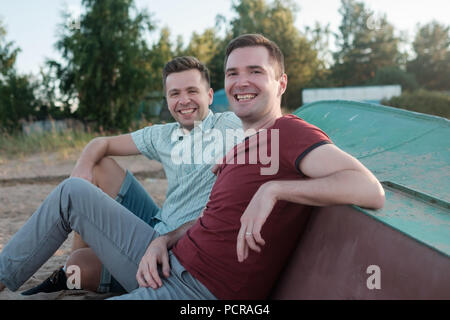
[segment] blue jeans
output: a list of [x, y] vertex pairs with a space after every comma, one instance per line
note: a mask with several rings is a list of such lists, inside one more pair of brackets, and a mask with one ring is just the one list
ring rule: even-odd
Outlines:
[[67, 238], [68, 234], [73, 230], [79, 233], [83, 239], [92, 249], [105, 266], [129, 294], [115, 299], [216, 299], [209, 290], [187, 272], [179, 263], [174, 255], [170, 253], [171, 263], [176, 266], [168, 279], [162, 277], [163, 283], [162, 288], [155, 290], [148, 288], [139, 288], [136, 278], [136, 273], [141, 259], [151, 241], [158, 236], [157, 232], [150, 226], [102, 191], [85, 180], [77, 178], [69, 178], [56, 187], [20, 230], [11, 238], [0, 254], [0, 281], [7, 286], [10, 290], [15, 291], [33, 275], [53, 254]]
[[[132, 173], [127, 170], [119, 192], [115, 200], [118, 202], [142, 220], [152, 227], [159, 221], [157, 217], [160, 209], [143, 187], [132, 174]], [[114, 278], [106, 267], [102, 264], [102, 268], [100, 282], [97, 292], [103, 293], [110, 292], [119, 293], [121, 294], [126, 293], [126, 289], [122, 287], [118, 281]]]

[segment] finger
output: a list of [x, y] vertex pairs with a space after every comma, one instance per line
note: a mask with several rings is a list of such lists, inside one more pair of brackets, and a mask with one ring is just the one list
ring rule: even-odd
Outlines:
[[249, 254], [249, 248], [246, 241], [245, 243], [244, 241], [244, 255], [243, 260], [247, 259]]
[[157, 283], [153, 278], [150, 272], [147, 270], [148, 271], [144, 271], [143, 274], [144, 280], [146, 284], [146, 287], [150, 286], [151, 288], [156, 289], [158, 288], [158, 284]]
[[138, 270], [136, 274], [136, 279], [138, 283], [139, 287], [143, 287], [142, 276], [141, 278], [140, 270]]
[[168, 254], [167, 253], [163, 255], [162, 260], [162, 270], [165, 277], [168, 278], [170, 275], [170, 267]]
[[245, 237], [246, 242], [249, 248], [255, 251], [259, 252], [261, 251], [260, 247], [256, 244], [253, 233], [246, 232]]
[[148, 287], [148, 285], [145, 280], [143, 276], [143, 274], [142, 270], [138, 270], [137, 275], [136, 273], [136, 278], [139, 285], [139, 287]]
[[162, 282], [159, 276], [159, 274], [157, 268], [157, 263], [156, 259], [154, 260], [152, 260], [151, 263], [149, 270], [151, 278], [152, 278], [152, 282], [156, 284], [158, 288], [162, 286]]
[[264, 240], [261, 236], [261, 232], [262, 224], [261, 224], [257, 222], [253, 227], [253, 233], [252, 231], [253, 237], [254, 239], [257, 244], [261, 245], [265, 245], [265, 241]]
[[[254, 226], [252, 221], [250, 221], [247, 227], [245, 234], [245, 240], [249, 248], [255, 251], [260, 252], [260, 248], [259, 247], [256, 243], [253, 234], [253, 230]], [[248, 257], [248, 252], [247, 255]]]
[[142, 277], [145, 284], [145, 287], [152, 287], [153, 289], [157, 289], [157, 284], [152, 277], [150, 270], [152, 264], [147, 261], [145, 261], [143, 265], [142, 272]]
[[245, 240], [245, 231], [246, 227], [242, 225], [238, 233], [236, 249], [238, 260], [240, 262], [242, 262], [244, 259], [244, 250], [246, 241]]

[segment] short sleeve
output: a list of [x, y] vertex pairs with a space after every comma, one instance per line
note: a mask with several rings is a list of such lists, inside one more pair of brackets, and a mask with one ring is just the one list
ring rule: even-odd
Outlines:
[[280, 162], [285, 166], [294, 170], [303, 175], [303, 173], [298, 169], [301, 161], [309, 152], [322, 145], [333, 143], [326, 133], [319, 128], [293, 115], [291, 115], [282, 119], [281, 123], [279, 123], [280, 155]]
[[214, 127], [222, 131], [226, 129], [238, 129], [242, 128], [242, 123], [240, 119], [233, 113], [235, 112], [226, 112], [222, 113], [218, 113], [213, 115], [216, 117]]
[[131, 133], [131, 136], [139, 151], [144, 155], [150, 159], [154, 160], [161, 161], [159, 156], [155, 145], [159, 140], [161, 133], [162, 125], [152, 125], [154, 126], [149, 126]]

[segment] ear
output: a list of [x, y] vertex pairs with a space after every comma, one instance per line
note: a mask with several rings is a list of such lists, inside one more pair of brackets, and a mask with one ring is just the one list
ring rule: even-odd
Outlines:
[[287, 86], [287, 81], [288, 83], [287, 76], [285, 73], [280, 77], [279, 82], [279, 93], [278, 91], [279, 96], [283, 95], [286, 90]]
[[214, 102], [213, 101], [214, 92], [212, 88], [210, 88], [208, 92], [209, 101], [209, 105], [210, 105]]

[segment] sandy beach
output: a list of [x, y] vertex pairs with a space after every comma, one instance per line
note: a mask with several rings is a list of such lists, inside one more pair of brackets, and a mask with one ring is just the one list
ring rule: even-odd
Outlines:
[[[0, 251], [9, 240], [29, 218], [49, 193], [64, 179], [69, 176], [72, 169], [77, 160], [76, 155], [63, 159], [58, 153], [53, 154], [38, 154], [13, 160], [1, 160], [0, 165]], [[52, 272], [65, 263], [71, 247], [73, 232], [49, 260], [15, 293], [7, 289], [0, 292], [0, 300], [8, 300], [12, 299], [27, 300], [43, 299], [48, 300], [68, 300], [103, 299], [109, 296], [81, 290], [67, 290], [48, 294], [42, 293], [26, 297], [19, 293], [38, 284], [49, 276]], [[164, 202], [167, 184], [162, 167], [158, 162], [149, 160], [143, 156], [134, 156], [116, 158], [120, 165], [134, 173], [137, 178], [151, 195], [157, 204], [160, 205]]]

